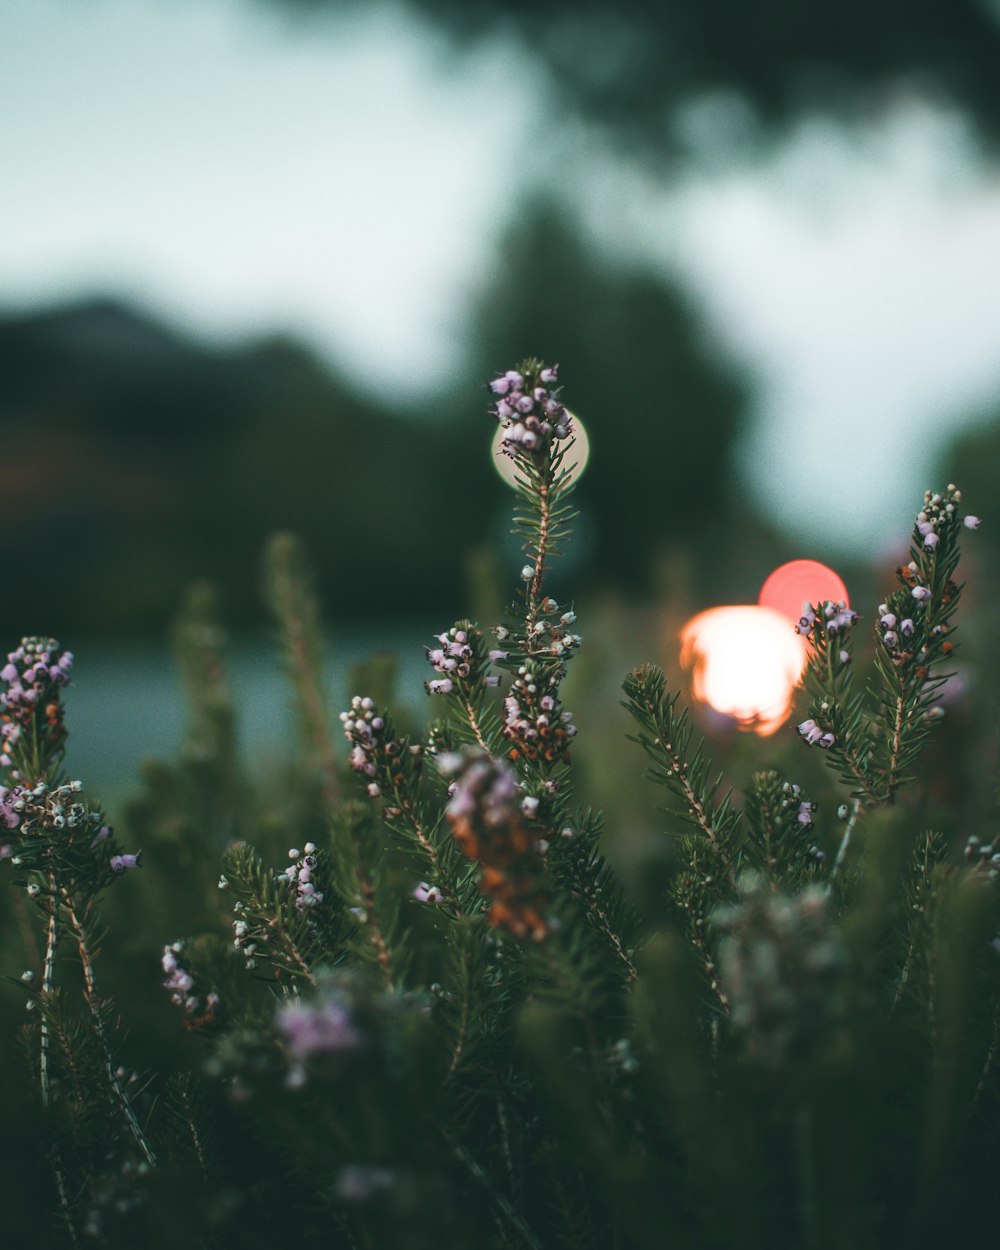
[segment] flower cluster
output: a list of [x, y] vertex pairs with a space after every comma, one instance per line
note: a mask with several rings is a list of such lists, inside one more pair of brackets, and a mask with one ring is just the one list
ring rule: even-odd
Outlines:
[[847, 606], [847, 604], [842, 600], [837, 602], [827, 601], [815, 606], [808, 602], [803, 603], [802, 615], [795, 627], [795, 633], [806, 636], [811, 634], [818, 620], [828, 636], [832, 636], [852, 628], [857, 622], [858, 614]]
[[[339, 714], [347, 741], [351, 746], [349, 762], [353, 770], [368, 778], [367, 791], [370, 797], [377, 798], [384, 793], [404, 806], [410, 803], [408, 782], [421, 770], [423, 747], [394, 736], [388, 718], [379, 711], [370, 697], [353, 696], [349, 710]], [[398, 815], [402, 809], [399, 805], [385, 808], [388, 816]]]
[[336, 1067], [350, 1054], [360, 1049], [363, 1043], [363, 1034], [357, 1022], [350, 997], [333, 981], [322, 984], [316, 997], [309, 1000], [295, 998], [279, 1007], [275, 1020], [276, 1033], [284, 1045], [290, 1060], [288, 1083], [293, 1088], [303, 1086], [306, 1080], [306, 1064], [311, 1060], [319, 1060]]
[[817, 809], [818, 804], [801, 798], [801, 789], [797, 784], [785, 782], [782, 787], [783, 796], [780, 805], [784, 809], [796, 809], [796, 822], [806, 829], [812, 828], [813, 822], [813, 814]]
[[494, 649], [484, 655], [481, 632], [468, 622], [461, 622], [447, 631], [436, 636], [438, 647], [428, 648], [428, 659], [440, 677], [424, 683], [429, 694], [469, 693], [480, 686], [494, 688], [499, 684], [500, 676], [486, 672], [487, 664], [506, 658], [508, 653]]
[[356, 1049], [362, 1042], [346, 1002], [331, 990], [314, 1002], [306, 1002], [299, 999], [283, 1005], [278, 1011], [276, 1022], [278, 1032], [283, 1036], [290, 1054], [300, 1062], [316, 1054], [334, 1053]]
[[[0, 697], [0, 763], [12, 768], [18, 747], [30, 726], [41, 723], [47, 751], [52, 754], [61, 747], [65, 739], [64, 715], [59, 690], [68, 682], [74, 656], [68, 651], [60, 651], [56, 639], [26, 636], [15, 651], [8, 654], [7, 663], [0, 671], [0, 677], [7, 686]], [[43, 719], [39, 720], [39, 708]]]
[[891, 611], [888, 603], [879, 604], [879, 627], [881, 640], [886, 650], [893, 654], [901, 654], [907, 640], [911, 639], [915, 632], [915, 623], [912, 616], [898, 616], [896, 612]]
[[[0, 854], [0, 858], [10, 858], [15, 867], [30, 869], [41, 869], [52, 855], [53, 843], [58, 842], [60, 859], [77, 870], [95, 861], [103, 862], [111, 873], [120, 874], [141, 865], [141, 852], [123, 853], [116, 850], [111, 839], [111, 829], [101, 811], [90, 807], [78, 798], [83, 790], [83, 782], [74, 779], [53, 787], [43, 779], [31, 785], [21, 782], [10, 788], [0, 787], [0, 822], [18, 840], [7, 855]], [[29, 892], [38, 893], [37, 887], [29, 886]]]
[[512, 762], [521, 759], [549, 764], [569, 762], [569, 743], [576, 733], [576, 728], [572, 723], [572, 713], [563, 710], [559, 698], [559, 687], [564, 671], [563, 665], [542, 665], [529, 658], [518, 670], [510, 692], [504, 701], [503, 734], [512, 744], [507, 756]]
[[169, 993], [172, 1003], [183, 1010], [185, 1016], [184, 1027], [191, 1029], [202, 1029], [213, 1023], [220, 1000], [217, 993], [199, 994], [195, 992], [195, 979], [192, 973], [179, 962], [178, 956], [183, 952], [184, 944], [181, 940], [164, 946], [161, 963], [165, 978], [162, 984]]
[[814, 719], [810, 718], [798, 724], [796, 728], [800, 736], [805, 740], [808, 745], [816, 745], [825, 749], [833, 745], [836, 739], [833, 733], [822, 729]]
[[964, 858], [976, 870], [983, 873], [991, 881], [1000, 881], [1000, 848], [994, 843], [983, 843], [977, 836], [973, 835], [966, 840], [964, 848]]
[[520, 938], [529, 937], [539, 942], [547, 936], [552, 926], [543, 913], [546, 900], [543, 885], [543, 863], [538, 842], [526, 823], [522, 796], [515, 777], [504, 764], [486, 755], [442, 755], [437, 762], [443, 773], [455, 777], [445, 814], [455, 839], [465, 855], [481, 864], [480, 890], [491, 901], [487, 916], [491, 924]]
[[[932, 591], [929, 586], [925, 584], [927, 579], [927, 570], [922, 568], [917, 562], [912, 560], [897, 570], [897, 574], [901, 582], [905, 586], [912, 603], [912, 610], [926, 608], [932, 598]], [[944, 593], [945, 602], [954, 597], [957, 588], [953, 582], [949, 581], [946, 585]]]
[[[914, 545], [932, 552], [937, 548], [942, 536], [956, 532], [959, 524], [958, 505], [961, 501], [961, 491], [949, 483], [944, 494], [925, 491], [923, 506], [915, 517]], [[975, 529], [980, 526], [980, 517], [967, 515], [961, 520], [966, 528]]]
[[582, 643], [581, 636], [571, 631], [570, 627], [576, 622], [576, 614], [571, 610], [561, 611], [559, 604], [550, 597], [545, 597], [538, 606], [538, 615], [532, 626], [530, 636], [527, 641], [527, 648], [532, 655], [549, 654], [561, 658], [568, 658]]
[[295, 891], [295, 906], [298, 911], [305, 911], [320, 905], [324, 899], [324, 893], [318, 890], [312, 876], [318, 865], [315, 843], [307, 842], [302, 853], [296, 848], [289, 849], [288, 855], [291, 862], [287, 869], [277, 875], [276, 880], [287, 885]]
[[564, 439], [572, 433], [571, 417], [559, 398], [559, 390], [555, 385], [558, 379], [558, 365], [546, 366], [530, 360], [522, 367], [523, 371], [510, 370], [494, 379], [489, 388], [498, 399], [492, 411], [503, 428], [503, 451], [512, 457], [519, 451], [535, 455], [547, 452], [552, 439]]

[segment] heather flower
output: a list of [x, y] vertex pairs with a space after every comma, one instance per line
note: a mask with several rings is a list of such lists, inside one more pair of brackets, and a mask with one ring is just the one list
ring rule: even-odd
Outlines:
[[430, 694], [450, 694], [456, 691], [468, 699], [479, 687], [494, 688], [499, 684], [499, 675], [488, 673], [488, 664], [506, 657], [506, 652], [495, 650], [485, 652], [481, 631], [469, 622], [459, 622], [449, 630], [436, 636], [437, 647], [428, 648], [426, 656], [440, 677], [426, 682], [425, 687]]
[[53, 638], [25, 637], [15, 651], [8, 654], [7, 663], [0, 672], [0, 677], [7, 687], [0, 695], [0, 764], [13, 768], [28, 726], [34, 727], [33, 735], [39, 742], [43, 756], [50, 756], [61, 750], [66, 737], [60, 689], [68, 682], [74, 656], [68, 651], [60, 652], [58, 642]]
[[501, 762], [485, 755], [451, 755], [439, 758], [439, 765], [447, 774], [457, 774], [445, 812], [454, 837], [464, 854], [481, 864], [480, 890], [490, 901], [488, 916], [491, 925], [505, 929], [518, 938], [530, 937], [537, 941], [544, 939], [552, 927], [544, 915], [543, 867], [539, 843], [525, 824], [522, 795], [514, 774]]
[[809, 745], [817, 745], [824, 749], [834, 744], [835, 738], [831, 732], [824, 732], [814, 719], [808, 719], [797, 726], [797, 731]]
[[277, 880], [293, 888], [295, 892], [295, 906], [298, 911], [305, 911], [319, 906], [324, 900], [325, 896], [324, 892], [318, 889], [312, 877], [318, 865], [315, 843], [310, 842], [305, 844], [304, 855], [296, 848], [289, 849], [290, 866], [277, 876]]
[[109, 861], [109, 865], [113, 871], [119, 874], [124, 872], [141, 866], [141, 851], [134, 854], [119, 854], [112, 857]]
[[409, 783], [420, 769], [423, 747], [395, 736], [389, 718], [379, 711], [370, 697], [353, 696], [349, 709], [339, 715], [347, 739], [351, 746], [349, 761], [351, 768], [366, 780], [365, 791], [371, 798], [388, 797], [391, 804], [386, 813], [397, 812], [410, 804]]
[[558, 366], [545, 366], [529, 361], [522, 372], [509, 371], [493, 380], [489, 387], [498, 400], [491, 411], [503, 428], [502, 444], [505, 454], [514, 458], [519, 454], [539, 456], [547, 453], [553, 439], [560, 440], [570, 436], [572, 429], [570, 416], [559, 397], [559, 389], [554, 385], [558, 377]]
[[827, 602], [822, 605], [822, 612], [825, 619], [825, 627], [828, 634], [834, 634], [842, 630], [852, 628], [858, 618], [858, 614], [847, 606], [843, 600], [837, 602]]
[[201, 1029], [214, 1022], [220, 1000], [217, 993], [195, 993], [196, 984], [194, 975], [180, 964], [179, 957], [184, 948], [184, 943], [179, 940], [164, 946], [161, 961], [161, 966], [166, 976], [162, 983], [169, 994], [172, 1003], [183, 1010], [185, 1014], [184, 1024], [186, 1028]]
[[569, 762], [569, 743], [576, 733], [571, 714], [563, 709], [559, 699], [559, 685], [564, 672], [563, 665], [543, 664], [531, 659], [520, 666], [510, 691], [504, 702], [503, 734], [512, 744], [507, 757], [513, 762], [521, 759], [548, 764]]
[[355, 1050], [361, 1045], [362, 1038], [353, 1020], [346, 1001], [332, 987], [320, 998], [309, 1002], [299, 999], [286, 1004], [279, 1008], [276, 1019], [277, 1032], [283, 1037], [290, 1055], [299, 1063], [317, 1055], [339, 1055]]

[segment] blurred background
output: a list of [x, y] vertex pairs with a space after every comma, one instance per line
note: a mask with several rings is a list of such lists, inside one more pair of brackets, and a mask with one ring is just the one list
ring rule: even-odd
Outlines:
[[[974, 540], [985, 586], [998, 573], [1000, 525], [989, 523], [1000, 477], [1000, 8], [996, 0], [846, 1], [821, 16], [791, 0], [593, 4], [572, 0], [2, 0], [0, 19], [0, 470], [3, 652], [27, 632], [54, 633], [79, 656], [71, 707], [72, 768], [113, 790], [144, 755], [171, 751], [183, 720], [165, 637], [187, 585], [208, 578], [222, 593], [244, 740], [252, 747], [283, 733], [281, 679], [265, 645], [259, 555], [269, 533], [294, 530], [310, 553], [329, 626], [337, 697], [347, 696], [350, 665], [383, 648], [400, 653], [404, 686], [422, 699], [423, 644], [459, 616], [502, 609], [521, 563], [506, 534], [511, 499], [492, 461], [485, 380], [529, 354], [561, 362], [567, 400], [589, 431], [592, 455], [579, 487], [580, 525], [554, 591], [575, 600], [590, 651], [588, 689], [610, 700], [627, 665], [653, 658], [676, 670], [679, 628], [690, 614], [720, 603], [751, 603], [774, 565], [804, 556], [833, 564], [859, 607], [887, 585], [924, 487], [952, 478], [987, 523]], [[997, 610], [979, 593], [980, 637], [989, 637]]]

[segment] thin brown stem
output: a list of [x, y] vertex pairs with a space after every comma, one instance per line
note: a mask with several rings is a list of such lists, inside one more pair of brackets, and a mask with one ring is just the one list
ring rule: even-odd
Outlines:
[[539, 527], [533, 576], [529, 587], [528, 608], [528, 622], [527, 637], [530, 638], [543, 577], [544, 562], [547, 553], [549, 529], [551, 521], [549, 492], [550, 484], [546, 475], [538, 484]]
[[619, 935], [614, 928], [594, 889], [590, 883], [585, 880], [578, 883], [575, 896], [582, 899], [589, 912], [596, 922], [599, 930], [608, 940], [627, 970], [626, 984], [632, 984], [637, 976], [637, 970]]
[[[704, 834], [710, 848], [723, 866], [730, 884], [736, 885], [736, 873], [729, 855], [721, 843], [708, 815], [705, 806], [691, 785], [688, 776], [688, 768], [672, 744], [661, 733], [656, 740], [656, 745], [660, 746], [669, 758], [673, 772], [679, 780], [685, 803], [697, 826]], [[658, 725], [658, 710], [654, 702], [646, 697], [645, 705], [651, 724]]]
[[[47, 933], [45, 955], [43, 967], [41, 990], [44, 1001], [53, 989], [55, 952], [58, 942], [57, 902], [54, 875], [50, 875], [50, 895], [49, 900], [50, 910], [46, 933]], [[50, 1029], [43, 1010], [40, 1031], [39, 1073], [42, 1107], [49, 1107], [51, 1100], [51, 1094], [49, 1070]]]
[[89, 948], [84, 927], [76, 912], [72, 897], [63, 889], [62, 902], [75, 940], [84, 978], [84, 997], [90, 1011], [95, 1034], [102, 1048], [106, 1074], [110, 1089], [119, 1104], [128, 1127], [147, 1162], [152, 1166], [156, 1166], [156, 1156], [147, 1140], [127, 1094], [116, 1071], [110, 1043], [96, 990], [96, 981], [93, 961]]
[[463, 702], [469, 724], [478, 745], [488, 754], [492, 754], [488, 746], [482, 733], [474, 707], [471, 701], [468, 697], [464, 697]]
[[393, 989], [393, 976], [389, 948], [375, 915], [374, 904], [374, 891], [372, 885], [366, 880], [358, 878], [363, 908], [365, 915], [365, 922], [370, 930], [377, 960], [382, 970], [387, 989]]
[[886, 784], [886, 801], [892, 804], [898, 783], [897, 775], [904, 717], [905, 700], [902, 692], [896, 697], [892, 740]]

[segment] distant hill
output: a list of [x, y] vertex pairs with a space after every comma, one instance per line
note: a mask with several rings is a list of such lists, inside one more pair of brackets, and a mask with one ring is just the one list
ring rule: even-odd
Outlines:
[[212, 348], [130, 306], [107, 300], [95, 300], [0, 320], [0, 495], [4, 518], [0, 539], [7, 591], [0, 599], [0, 626], [11, 639], [25, 631], [77, 633], [162, 630], [184, 586], [197, 576], [217, 581], [237, 622], [257, 619], [258, 556], [266, 536], [277, 529], [295, 529], [311, 551], [331, 611], [365, 615], [420, 605], [432, 595], [458, 599], [461, 560], [440, 558], [440, 538], [455, 529], [456, 510], [463, 516], [462, 541], [485, 534], [490, 506], [504, 497], [486, 462], [470, 474], [455, 440], [438, 436], [425, 423], [374, 405], [334, 377], [299, 345], [278, 338], [228, 350]]

